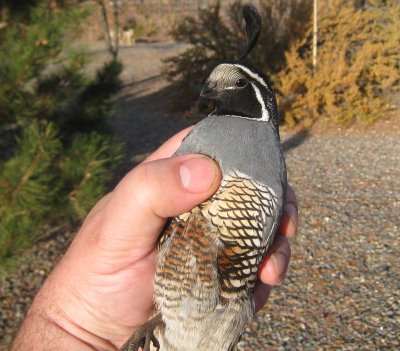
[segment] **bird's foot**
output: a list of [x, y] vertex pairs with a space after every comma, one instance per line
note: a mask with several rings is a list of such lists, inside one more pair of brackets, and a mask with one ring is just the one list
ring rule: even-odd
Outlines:
[[150, 351], [150, 341], [153, 345], [158, 351], [160, 349], [160, 345], [157, 339], [154, 335], [154, 330], [162, 321], [161, 313], [159, 313], [156, 315], [138, 329], [125, 343], [120, 349], [120, 351], [139, 351], [139, 347], [141, 347], [143, 351]]

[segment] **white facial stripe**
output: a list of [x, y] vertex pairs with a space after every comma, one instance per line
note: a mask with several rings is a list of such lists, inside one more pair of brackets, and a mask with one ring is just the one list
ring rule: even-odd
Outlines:
[[261, 106], [262, 114], [261, 120], [266, 121], [268, 121], [270, 118], [269, 114], [265, 106], [265, 103], [263, 99], [260, 91], [256, 85], [252, 83], [251, 84], [255, 92], [257, 99], [259, 102]]
[[257, 74], [253, 72], [249, 69], [246, 67], [239, 64], [235, 64], [234, 66], [239, 68], [245, 72], [251, 77], [259, 82], [260, 84], [269, 89], [269, 88], [265, 81]]

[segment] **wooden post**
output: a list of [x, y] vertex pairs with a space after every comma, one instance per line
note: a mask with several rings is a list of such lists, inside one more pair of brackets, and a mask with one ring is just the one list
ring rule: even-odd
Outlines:
[[313, 68], [313, 75], [315, 75], [317, 70], [317, 51], [318, 31], [318, 0], [314, 0], [313, 13], [313, 64], [312, 62]]

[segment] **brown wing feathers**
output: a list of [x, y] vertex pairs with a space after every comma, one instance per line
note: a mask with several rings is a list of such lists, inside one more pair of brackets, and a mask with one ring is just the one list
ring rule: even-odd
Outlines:
[[[178, 284], [181, 290], [188, 294], [198, 279], [204, 284], [210, 283], [210, 289], [214, 289], [215, 274], [219, 274], [220, 294], [227, 298], [230, 293], [254, 287], [257, 270], [267, 248], [271, 244], [270, 232], [264, 232], [267, 217], [272, 217], [273, 213], [272, 208], [276, 202], [276, 197], [269, 189], [253, 180], [236, 175], [225, 176], [220, 188], [211, 199], [201, 204], [190, 212], [174, 219], [165, 232], [160, 244], [168, 246], [168, 255], [163, 257], [158, 281], [163, 287], [172, 289]], [[216, 259], [218, 264], [218, 272], [214, 271]], [[174, 238], [169, 242], [168, 238]]]

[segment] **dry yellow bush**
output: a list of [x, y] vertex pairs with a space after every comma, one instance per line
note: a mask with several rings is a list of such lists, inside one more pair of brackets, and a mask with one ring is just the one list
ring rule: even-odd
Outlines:
[[278, 83], [280, 94], [280, 105], [286, 121], [290, 127], [300, 122], [309, 125], [319, 118], [326, 118], [335, 123], [348, 125], [357, 121], [369, 124], [384, 116], [391, 107], [390, 96], [397, 92], [400, 78], [400, 5], [392, 3], [381, 6], [369, 6], [362, 9], [354, 7], [346, 1], [334, 0], [328, 3], [322, 1], [319, 10], [318, 49], [317, 69], [314, 75], [312, 64], [312, 36], [311, 29], [305, 38], [294, 43], [286, 55], [286, 67], [278, 74]]

